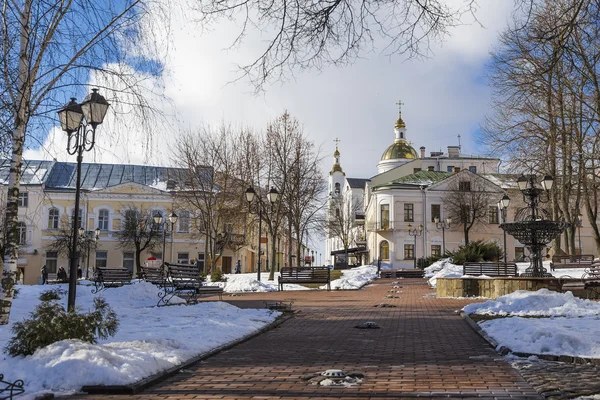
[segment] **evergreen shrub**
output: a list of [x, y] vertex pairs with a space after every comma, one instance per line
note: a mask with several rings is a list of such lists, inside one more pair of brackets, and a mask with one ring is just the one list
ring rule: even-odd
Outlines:
[[221, 270], [217, 268], [215, 268], [211, 273], [211, 281], [214, 282], [225, 282], [228, 280], [227, 279], [223, 274]]
[[59, 300], [61, 299], [63, 295], [67, 294], [66, 290], [60, 289], [52, 289], [41, 293], [39, 297], [40, 300], [43, 301]]
[[74, 311], [67, 312], [63, 306], [53, 301], [42, 301], [30, 315], [30, 318], [14, 324], [12, 328], [13, 335], [4, 350], [12, 356], [25, 356], [33, 354], [36, 350], [65, 339], [77, 339], [94, 344], [98, 338], [105, 339], [115, 334], [119, 323], [115, 313], [104, 299], [97, 297], [94, 301], [94, 310], [88, 313], [78, 313]]
[[466, 262], [476, 262], [497, 261], [502, 257], [503, 253], [499, 246], [492, 242], [486, 242], [482, 240], [477, 240], [461, 246], [454, 252], [447, 251], [447, 256], [452, 258], [452, 263], [459, 265], [463, 264]]

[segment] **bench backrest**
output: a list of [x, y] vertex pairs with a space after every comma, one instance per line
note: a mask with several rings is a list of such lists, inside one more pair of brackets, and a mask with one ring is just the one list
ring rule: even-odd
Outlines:
[[188, 280], [201, 282], [204, 278], [200, 275], [200, 269], [196, 265], [182, 264], [178, 264], [164, 263], [167, 267], [168, 274], [170, 278], [177, 280]]
[[594, 255], [585, 254], [587, 255], [576, 255], [554, 256], [552, 258], [552, 264], [576, 264], [580, 263], [585, 264], [591, 264], [594, 259]]
[[280, 276], [284, 278], [288, 277], [296, 279], [328, 279], [330, 276], [330, 271], [328, 267], [283, 267], [280, 271]]
[[130, 281], [132, 277], [132, 273], [128, 269], [124, 268], [96, 268], [97, 276], [99, 280], [107, 282], [114, 281]]
[[517, 276], [517, 265], [514, 263], [507, 263], [481, 262], [478, 263], [474, 262], [468, 262], [463, 264], [463, 275], [477, 275], [500, 276]]
[[162, 267], [162, 266], [157, 267], [153, 266], [143, 266], [142, 268], [141, 266], [141, 271], [143, 279], [151, 281], [154, 280], [162, 279], [164, 275], [164, 271]]

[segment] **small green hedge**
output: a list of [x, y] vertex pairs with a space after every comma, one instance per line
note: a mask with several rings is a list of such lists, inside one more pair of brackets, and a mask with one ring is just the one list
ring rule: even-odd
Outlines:
[[447, 251], [446, 255], [452, 258], [452, 263], [459, 265], [469, 262], [497, 261], [503, 257], [503, 252], [498, 245], [492, 242], [486, 242], [482, 240], [478, 240], [459, 247], [456, 251], [452, 252]]

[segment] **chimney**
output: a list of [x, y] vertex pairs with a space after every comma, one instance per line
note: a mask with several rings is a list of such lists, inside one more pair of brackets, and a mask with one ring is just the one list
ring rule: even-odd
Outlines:
[[458, 146], [448, 146], [448, 157], [453, 158], [458, 158], [459, 156], [460, 147]]
[[420, 158], [423, 159], [425, 158], [425, 148], [426, 150], [425, 146], [421, 146], [420, 149]]
[[438, 157], [443, 155], [443, 152], [430, 152], [430, 157]]

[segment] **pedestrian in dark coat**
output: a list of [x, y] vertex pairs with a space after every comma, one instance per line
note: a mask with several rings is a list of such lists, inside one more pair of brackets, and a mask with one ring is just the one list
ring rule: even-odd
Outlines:
[[42, 285], [47, 284], [48, 278], [48, 274], [47, 270], [46, 265], [42, 265], [44, 266], [41, 269], [42, 281]]

